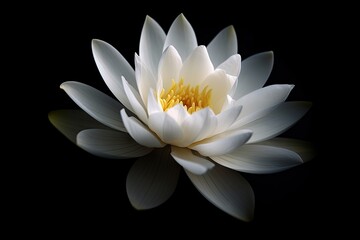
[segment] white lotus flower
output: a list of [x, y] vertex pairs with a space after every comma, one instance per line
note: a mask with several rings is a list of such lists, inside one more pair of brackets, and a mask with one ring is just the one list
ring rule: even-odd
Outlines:
[[50, 121], [71, 140], [86, 151], [101, 157], [122, 159], [140, 157], [130, 171], [127, 180], [127, 191], [131, 204], [138, 209], [148, 209], [159, 205], [168, 199], [175, 189], [180, 168], [173, 160], [185, 169], [186, 173], [199, 191], [212, 203], [230, 215], [245, 221], [252, 220], [254, 208], [254, 196], [251, 185], [235, 171], [254, 173], [274, 173], [299, 165], [309, 158], [308, 144], [297, 140], [275, 138], [294, 124], [306, 113], [310, 106], [308, 102], [284, 102], [294, 86], [285, 84], [263, 87], [270, 74], [273, 64], [273, 52], [265, 52], [254, 55], [243, 61], [237, 51], [237, 40], [235, 31], [232, 26], [225, 28], [206, 46], [199, 46], [193, 29], [182, 13], [175, 20], [166, 34], [156, 21], [147, 16], [141, 33], [139, 55], [135, 54], [135, 70], [113, 46], [101, 40], [92, 40], [92, 50], [96, 64], [105, 82], [118, 101], [87, 85], [77, 82], [64, 82], [61, 87], [91, 118], [79, 111], [73, 110], [54, 111], [49, 114]]

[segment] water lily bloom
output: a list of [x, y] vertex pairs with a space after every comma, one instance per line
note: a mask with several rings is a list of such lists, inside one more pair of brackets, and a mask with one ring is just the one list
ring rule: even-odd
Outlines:
[[259, 174], [279, 172], [298, 165], [309, 159], [311, 155], [309, 144], [300, 140], [276, 138], [298, 121], [309, 110], [310, 102], [284, 102], [295, 85], [281, 84], [271, 85], [264, 87], [273, 67], [273, 52], [264, 52], [251, 56], [243, 61], [238, 53], [236, 32], [232, 26], [225, 28], [206, 46], [198, 44], [194, 30], [182, 13], [172, 24], [167, 34], [153, 18], [147, 16], [141, 33], [139, 54], [135, 54], [135, 70], [116, 49], [106, 42], [99, 40], [92, 40], [92, 51], [97, 66], [106, 84], [117, 100], [88, 85], [78, 82], [64, 82], [60, 86], [82, 110], [60, 110], [49, 113], [50, 121], [66, 136], [80, 147], [96, 156], [119, 159], [138, 158], [128, 174], [126, 186], [130, 202], [137, 209], [147, 209], [155, 207], [166, 201], [175, 189], [181, 166], [197, 189], [212, 203], [225, 212], [241, 220], [248, 221], [253, 218], [254, 208], [254, 194], [250, 185], [238, 172], [243, 172]]

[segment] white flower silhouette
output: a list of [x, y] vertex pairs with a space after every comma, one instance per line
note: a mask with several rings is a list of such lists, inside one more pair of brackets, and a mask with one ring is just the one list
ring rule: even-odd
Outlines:
[[273, 52], [265, 52], [254, 55], [243, 61], [238, 53], [236, 33], [232, 26], [225, 28], [206, 46], [199, 46], [193, 29], [182, 13], [175, 20], [171, 26], [167, 35], [155, 20], [147, 16], [141, 33], [139, 55], [135, 54], [135, 71], [120, 53], [114, 47], [100, 40], [92, 40], [92, 48], [95, 61], [105, 82], [113, 94], [120, 102], [89, 86], [78, 82], [65, 82], [60, 86], [88, 115], [76, 110], [63, 110], [51, 112], [49, 116], [51, 122], [70, 139], [83, 149], [97, 156], [109, 158], [133, 158], [140, 157], [129, 172], [127, 180], [127, 191], [131, 204], [138, 209], [148, 209], [158, 206], [168, 199], [175, 189], [180, 168], [173, 160], [183, 167], [186, 173], [199, 191], [212, 203], [230, 215], [245, 221], [252, 220], [254, 209], [254, 195], [250, 184], [235, 171], [254, 173], [272, 173], [284, 170], [300, 164], [311, 157], [309, 144], [298, 140], [275, 138], [297, 122], [309, 110], [310, 102], [284, 102], [294, 85], [272, 85], [262, 88], [269, 76], [273, 65]]

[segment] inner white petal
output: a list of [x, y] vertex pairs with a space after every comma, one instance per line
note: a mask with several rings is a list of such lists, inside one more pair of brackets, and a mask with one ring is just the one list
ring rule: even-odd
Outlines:
[[[179, 80], [179, 73], [182, 66], [182, 61], [180, 56], [176, 49], [171, 45], [164, 51], [164, 52], [160, 60], [158, 71], [159, 73], [159, 78], [158, 82], [159, 82], [163, 83], [157, 88], [159, 94], [163, 88], [165, 89], [169, 89], [172, 83], [172, 80], [177, 81]], [[158, 88], [161, 87], [161, 89]]]
[[184, 84], [190, 84], [193, 86], [195, 86], [202, 83], [202, 82], [206, 77], [207, 76], [214, 71], [214, 68], [210, 59], [207, 51], [205, 46], [200, 46], [196, 48], [195, 48], [193, 52], [191, 54], [183, 63], [183, 65], [180, 71], [180, 79], [184, 79]]

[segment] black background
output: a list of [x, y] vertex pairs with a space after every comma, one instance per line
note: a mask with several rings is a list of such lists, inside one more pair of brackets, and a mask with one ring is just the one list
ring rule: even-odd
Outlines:
[[[23, 222], [29, 226], [29, 231], [44, 234], [43, 228], [52, 233], [68, 235], [71, 230], [81, 234], [85, 232], [115, 233], [117, 237], [129, 232], [135, 236], [143, 233], [169, 237], [180, 234], [191, 237], [193, 230], [203, 236], [211, 236], [215, 233], [234, 234], [239, 237], [243, 234], [278, 236], [286, 235], [283, 230], [290, 231], [292, 235], [309, 234], [313, 231], [319, 231], [321, 224], [329, 218], [328, 207], [328, 185], [326, 181], [328, 170], [326, 159], [321, 157], [320, 134], [322, 127], [320, 121], [321, 99], [319, 89], [325, 80], [322, 73], [326, 70], [324, 40], [330, 24], [324, 10], [311, 5], [296, 3], [279, 7], [256, 3], [236, 6], [231, 4], [219, 3], [213, 6], [208, 2], [199, 11], [191, 3], [173, 2], [160, 6], [133, 2], [126, 6], [119, 2], [114, 5], [109, 5], [98, 3], [87, 6], [63, 5], [42, 5], [43, 11], [38, 11], [28, 26], [34, 34], [23, 33], [30, 44], [31, 55], [38, 59], [32, 68], [36, 82], [33, 86], [37, 99], [35, 131], [38, 138], [28, 141], [33, 155], [39, 159], [21, 164], [21, 169], [25, 172], [26, 180], [20, 184], [21, 200], [17, 199]], [[173, 20], [182, 12], [196, 31], [199, 44], [207, 45], [217, 33], [228, 25], [234, 25], [238, 38], [239, 51], [243, 59], [258, 52], [273, 50], [275, 55], [274, 69], [267, 84], [283, 83], [296, 84], [288, 100], [304, 100], [313, 102], [313, 106], [307, 115], [284, 135], [313, 142], [319, 154], [310, 162], [285, 172], [269, 175], [243, 174], [253, 187], [256, 198], [255, 219], [249, 223], [244, 223], [224, 213], [206, 200], [193, 186], [182, 171], [174, 194], [166, 203], [152, 210], [138, 211], [132, 208], [127, 198], [125, 186], [127, 173], [134, 160], [108, 160], [92, 156], [75, 146], [51, 125], [47, 118], [48, 111], [78, 108], [58, 86], [65, 81], [81, 81], [110, 94], [97, 69], [91, 51], [91, 40], [95, 38], [106, 41], [118, 49], [129, 62], [133, 65], [134, 52], [138, 52], [141, 29], [146, 15], [152, 16], [167, 32]], [[166, 234], [163, 229], [169, 230], [171, 235]]]

